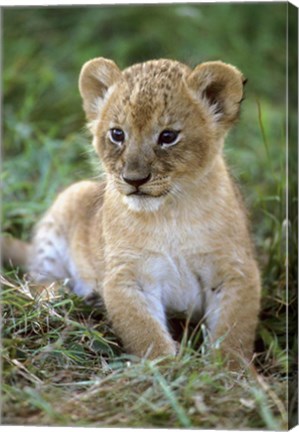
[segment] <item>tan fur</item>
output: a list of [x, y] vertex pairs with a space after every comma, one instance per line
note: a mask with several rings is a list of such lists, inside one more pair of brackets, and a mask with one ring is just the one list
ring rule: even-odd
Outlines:
[[28, 264], [27, 261], [30, 254], [30, 245], [22, 241], [8, 236], [4, 236], [6, 237], [1, 238], [1, 251], [2, 255], [9, 265], [9, 262], [15, 266], [25, 267]]
[[[193, 70], [178, 62], [162, 59], [135, 65], [121, 72], [112, 60], [97, 58], [84, 65], [80, 74], [79, 86], [90, 129], [93, 134], [93, 144], [104, 165], [107, 179], [105, 183], [81, 182], [72, 186], [62, 193], [38, 225], [33, 240], [33, 250], [29, 258], [29, 269], [36, 280], [51, 280], [69, 278], [70, 284], [77, 293], [89, 297], [96, 291], [101, 294], [114, 327], [129, 352], [151, 358], [176, 353], [176, 346], [168, 331], [166, 316], [167, 312], [184, 312], [196, 321], [204, 317], [212, 340], [220, 343], [224, 351], [251, 359], [260, 303], [260, 280], [247, 227], [246, 215], [227, 170], [222, 154], [225, 135], [237, 118], [243, 94], [243, 76], [235, 67], [219, 62], [202, 63]], [[178, 140], [172, 145], [161, 144], [159, 136], [165, 130], [179, 131]], [[114, 128], [121, 129], [125, 135], [125, 141], [119, 144], [113, 142], [109, 130]], [[127, 183], [124, 178], [136, 181], [148, 178], [138, 189], [139, 194], [130, 195], [138, 190], [135, 185]]]

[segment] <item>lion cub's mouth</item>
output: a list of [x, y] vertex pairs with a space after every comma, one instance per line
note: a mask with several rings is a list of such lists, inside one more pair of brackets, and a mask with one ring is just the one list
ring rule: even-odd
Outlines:
[[137, 190], [130, 192], [125, 195], [128, 197], [136, 197], [155, 198], [162, 198], [169, 194], [170, 190], [168, 189], [161, 191], [151, 192], [147, 192], [137, 189]]
[[119, 179], [114, 177], [113, 180], [114, 185], [119, 192], [126, 197], [137, 202], [137, 200], [144, 201], [149, 201], [161, 199], [165, 198], [171, 191], [171, 185], [168, 177], [166, 178], [159, 177], [143, 185], [137, 186], [130, 185]]
[[139, 191], [141, 190], [137, 190], [132, 192], [126, 195], [129, 196], [142, 196], [155, 197], [145, 192]]

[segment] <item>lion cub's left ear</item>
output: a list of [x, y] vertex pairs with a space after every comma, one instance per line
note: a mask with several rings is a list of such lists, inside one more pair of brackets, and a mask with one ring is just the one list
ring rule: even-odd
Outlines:
[[187, 84], [196, 98], [199, 98], [217, 122], [229, 126], [238, 116], [240, 108], [240, 104], [243, 98], [243, 86], [246, 80], [238, 69], [232, 66], [219, 61], [213, 61], [200, 64], [193, 70], [187, 79]]
[[104, 103], [104, 101], [109, 89], [121, 78], [121, 71], [113, 61], [100, 57], [91, 60], [84, 64], [81, 70], [79, 81], [79, 88], [83, 101], [83, 105], [87, 119], [91, 121], [98, 118], [100, 110]]

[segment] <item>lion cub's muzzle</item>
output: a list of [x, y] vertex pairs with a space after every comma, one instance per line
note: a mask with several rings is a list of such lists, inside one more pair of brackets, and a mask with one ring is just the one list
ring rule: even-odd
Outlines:
[[145, 177], [127, 177], [123, 175], [122, 176], [123, 181], [128, 184], [136, 188], [136, 191], [131, 192], [131, 194], [137, 193], [138, 194], [140, 186], [141, 186], [148, 182], [151, 178], [151, 174], [149, 174]]
[[144, 178], [134, 178], [136, 179], [129, 178], [122, 176], [122, 180], [126, 183], [125, 184], [130, 186], [130, 191], [127, 187], [126, 191], [126, 195], [129, 196], [153, 196], [151, 193], [151, 188], [148, 183], [149, 182], [151, 178], [151, 174]]
[[123, 195], [130, 196], [159, 197], [167, 195], [171, 188], [170, 179], [168, 176], [155, 176], [150, 172], [146, 177], [142, 176], [127, 176], [123, 173], [118, 177], [114, 177], [114, 181], [117, 188]]

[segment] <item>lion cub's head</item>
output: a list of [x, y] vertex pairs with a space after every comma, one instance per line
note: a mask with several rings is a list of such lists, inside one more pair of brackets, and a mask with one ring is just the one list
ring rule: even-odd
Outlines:
[[121, 72], [113, 61], [102, 58], [97, 58], [88, 62], [83, 66], [80, 76], [79, 85], [87, 118], [94, 137], [93, 144], [102, 160], [108, 176], [108, 183], [122, 195], [124, 200], [132, 210], [141, 211], [157, 210], [168, 197], [184, 191], [188, 184], [196, 182], [209, 171], [217, 154], [221, 150], [224, 136], [237, 117], [243, 93], [243, 75], [235, 68], [219, 61], [200, 64], [193, 70], [181, 63], [169, 60], [155, 60], [135, 65]]

